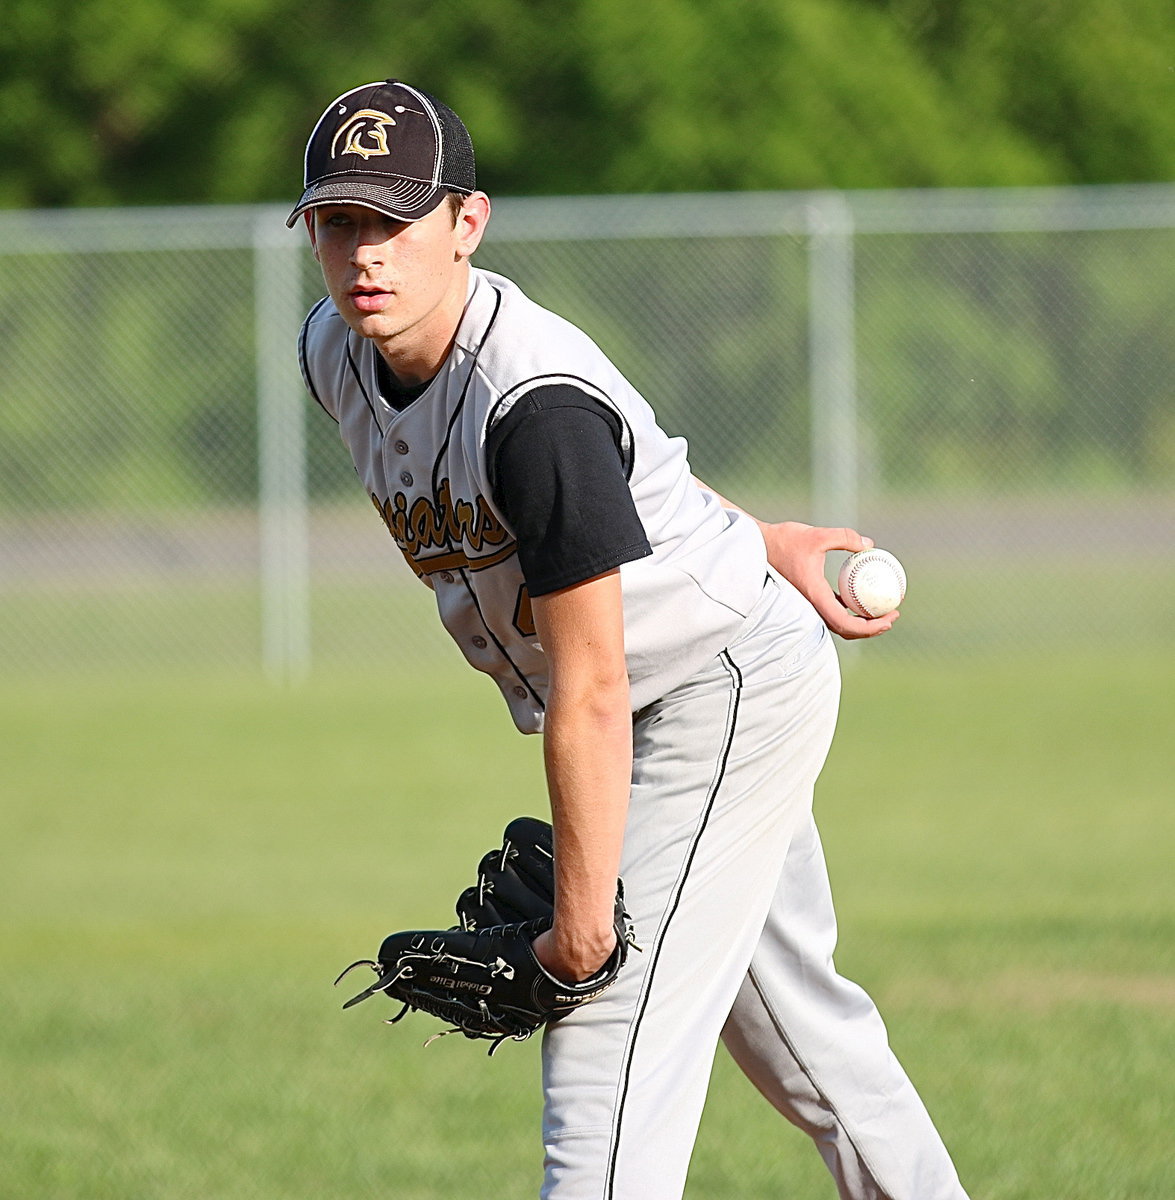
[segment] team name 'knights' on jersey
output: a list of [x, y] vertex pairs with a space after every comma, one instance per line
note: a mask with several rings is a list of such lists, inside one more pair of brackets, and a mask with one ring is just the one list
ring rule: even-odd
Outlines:
[[[523, 732], [541, 732], [548, 680], [547, 662], [536, 636], [515, 536], [494, 500], [486, 458], [487, 435], [528, 391], [554, 384], [571, 384], [615, 414], [621, 426], [620, 446], [630, 490], [652, 553], [620, 565], [627, 664], [634, 712], [685, 680], [729, 642], [761, 593], [767, 569], [763, 539], [752, 519], [724, 508], [692, 480], [683, 440], [665, 435], [648, 405], [597, 346], [575, 326], [529, 300], [512, 281], [473, 268], [468, 301], [450, 356], [426, 389], [400, 412], [380, 395], [375, 344], [352, 334], [328, 298], [313, 308], [299, 336], [299, 356], [307, 389], [339, 426], [358, 475], [410, 567], [434, 591], [441, 620], [472, 666], [494, 678]], [[796, 640], [809, 636], [816, 613], [794, 592]]]

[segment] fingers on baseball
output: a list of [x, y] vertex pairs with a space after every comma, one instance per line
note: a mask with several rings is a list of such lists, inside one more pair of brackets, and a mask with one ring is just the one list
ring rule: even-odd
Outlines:
[[878, 636], [889, 631], [900, 617], [900, 612], [896, 610], [871, 618], [862, 617], [849, 609], [838, 594], [837, 599], [842, 608], [835, 625], [829, 622], [829, 626], [836, 633], [847, 640], [860, 640]]
[[852, 552], [873, 548], [874, 544], [873, 540], [848, 527], [824, 529], [824, 548], [826, 552], [837, 550], [846, 550]]

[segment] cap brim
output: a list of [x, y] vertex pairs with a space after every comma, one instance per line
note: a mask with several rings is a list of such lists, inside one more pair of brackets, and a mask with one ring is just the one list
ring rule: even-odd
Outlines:
[[327, 204], [355, 204], [371, 208], [399, 221], [412, 222], [422, 219], [435, 209], [451, 189], [417, 181], [401, 180], [393, 187], [380, 185], [361, 180], [335, 180], [314, 185], [307, 189], [287, 220], [287, 227], [292, 227], [303, 212]]

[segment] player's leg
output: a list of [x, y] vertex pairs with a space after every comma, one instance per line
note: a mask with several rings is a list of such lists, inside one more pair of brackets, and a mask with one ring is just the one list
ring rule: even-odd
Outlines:
[[766, 926], [722, 1038], [743, 1071], [775, 1107], [813, 1139], [833, 1175], [843, 1200], [966, 1200], [954, 1166], [920, 1098], [891, 1051], [883, 1022], [868, 994], [836, 972], [832, 962], [837, 927], [823, 854], [815, 823], [809, 818], [793, 838]]
[[788, 680], [778, 656], [777, 630], [763, 614], [714, 666], [641, 714], [635, 726], [634, 784], [622, 866], [628, 903], [642, 953], [631, 955], [618, 984], [604, 996], [551, 1027], [544, 1040], [546, 1200], [674, 1200], [680, 1198], [711, 1071], [715, 1046], [757, 945], [792, 833], [808, 816], [813, 786], [832, 736], [839, 685], [834, 653], [827, 637]]

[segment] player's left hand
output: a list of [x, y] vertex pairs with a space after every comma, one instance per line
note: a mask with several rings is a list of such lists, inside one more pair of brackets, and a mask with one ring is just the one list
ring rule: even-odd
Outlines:
[[898, 618], [898, 612], [894, 611], [873, 619], [860, 617], [845, 607], [824, 575], [825, 554], [839, 550], [853, 553], [873, 547], [874, 542], [852, 529], [817, 527], [797, 522], [759, 523], [768, 549], [768, 563], [808, 599], [831, 631], [846, 639], [860, 639], [878, 636], [889, 631]]
[[478, 866], [478, 882], [460, 895], [455, 908], [460, 924], [449, 929], [400, 931], [385, 938], [376, 959], [355, 962], [340, 975], [337, 983], [357, 965], [373, 969], [378, 979], [344, 1005], [347, 1009], [381, 992], [402, 1005], [392, 1024], [412, 1009], [440, 1018], [469, 1039], [489, 1039], [492, 1053], [504, 1040], [524, 1040], [540, 1028], [599, 996], [614, 983], [633, 943], [632, 926], [624, 907], [622, 882], [617, 879], [609, 952], [586, 972], [561, 964], [567, 975], [554, 973], [540, 955], [549, 940], [554, 911], [553, 830], [548, 823], [524, 816], [508, 824], [501, 847], [486, 852]]

